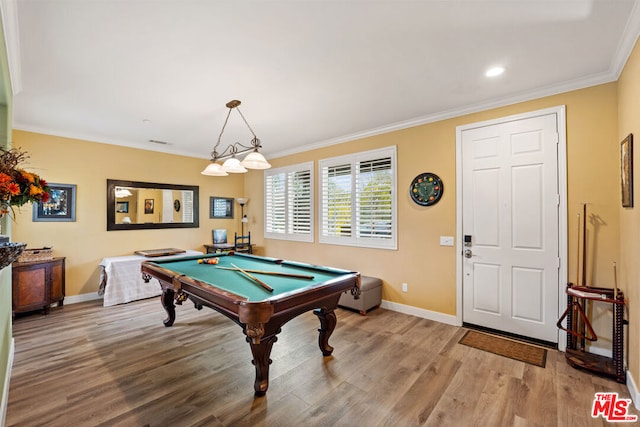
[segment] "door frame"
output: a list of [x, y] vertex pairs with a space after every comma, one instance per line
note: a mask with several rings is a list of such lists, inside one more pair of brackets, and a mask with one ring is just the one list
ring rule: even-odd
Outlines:
[[[462, 196], [463, 192], [462, 185], [463, 180], [462, 149], [462, 133], [467, 130], [535, 117], [543, 115], [557, 114], [558, 136], [557, 152], [558, 156], [558, 185], [559, 199], [558, 250], [559, 262], [557, 299], [558, 297], [558, 310], [557, 317], [559, 318], [566, 308], [567, 302], [565, 291], [568, 275], [568, 268], [567, 189], [566, 125], [565, 105], [508, 116], [490, 120], [462, 125], [456, 127], [456, 320], [459, 325], [463, 325], [463, 255], [462, 222]], [[566, 342], [558, 335], [558, 349], [564, 351], [566, 347]]]

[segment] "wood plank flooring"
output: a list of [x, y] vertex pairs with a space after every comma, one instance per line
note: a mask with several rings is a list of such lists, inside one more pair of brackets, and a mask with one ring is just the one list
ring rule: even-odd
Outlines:
[[273, 348], [269, 390], [264, 398], [253, 397], [254, 369], [249, 348], [239, 326], [211, 309], [195, 310], [190, 302], [178, 307], [176, 325], [168, 329], [161, 324], [165, 314], [157, 298], [111, 307], [102, 307], [101, 300], [52, 308], [49, 315], [34, 314], [17, 317], [14, 322], [15, 358], [11, 378], [6, 426], [18, 426], [465, 426], [607, 426], [603, 418], [593, 419], [590, 415], [595, 391], [613, 391], [629, 399], [626, 386], [569, 367], [562, 353], [550, 349], [544, 369], [457, 344], [467, 330], [382, 309], [372, 310], [365, 316], [339, 308], [337, 328], [329, 342], [335, 347], [332, 357], [323, 358], [317, 344], [318, 319], [310, 311], [286, 324]]

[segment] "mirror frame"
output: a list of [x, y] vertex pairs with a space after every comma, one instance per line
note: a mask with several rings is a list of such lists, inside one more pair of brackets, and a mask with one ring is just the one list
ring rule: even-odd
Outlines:
[[[107, 231], [124, 230], [155, 229], [182, 228], [199, 228], [199, 186], [194, 186], [130, 181], [107, 179]], [[117, 224], [115, 221], [116, 200], [115, 193], [115, 187], [129, 187], [177, 190], [190, 190], [194, 192], [193, 203], [194, 221], [191, 223], [154, 223], [132, 224]]]

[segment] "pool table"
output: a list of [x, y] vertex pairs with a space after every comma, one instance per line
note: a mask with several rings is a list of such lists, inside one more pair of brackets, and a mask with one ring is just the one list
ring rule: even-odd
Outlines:
[[[333, 350], [328, 341], [336, 325], [335, 309], [341, 294], [347, 290], [357, 297], [360, 291], [360, 275], [356, 272], [251, 255], [229, 252], [158, 261], [144, 261], [141, 265], [142, 274], [146, 281], [153, 277], [159, 280], [162, 290], [161, 302], [168, 315], [164, 322], [165, 326], [172, 326], [175, 320], [175, 304], [179, 304], [188, 299], [192, 300], [198, 309], [207, 306], [225, 315], [240, 326], [250, 346], [256, 373], [254, 387], [256, 396], [262, 396], [267, 392], [271, 349], [283, 324], [301, 314], [312, 309], [320, 321], [319, 346], [323, 356], [330, 356]], [[210, 264], [199, 260], [218, 263]]]

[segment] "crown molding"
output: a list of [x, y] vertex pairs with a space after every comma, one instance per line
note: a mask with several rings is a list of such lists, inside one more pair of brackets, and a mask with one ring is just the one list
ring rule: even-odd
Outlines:
[[137, 149], [195, 158], [205, 159], [210, 160], [210, 155], [206, 155], [202, 153], [198, 153], [177, 149], [171, 145], [161, 145], [149, 142], [143, 143], [136, 141], [129, 141], [102, 137], [97, 135], [76, 133], [36, 127], [19, 123], [13, 123], [13, 129], [15, 130], [40, 134], [72, 139], [89, 142], [111, 145], [120, 146], [133, 149]]
[[578, 79], [561, 84], [519, 93], [508, 97], [503, 97], [464, 107], [441, 112], [404, 121], [394, 123], [380, 127], [335, 138], [276, 152], [269, 154], [270, 158], [277, 158], [347, 142], [427, 124], [488, 110], [555, 95], [611, 82], [617, 80], [617, 76], [611, 71], [605, 73]]
[[636, 1], [634, 4], [626, 24], [617, 50], [613, 58], [610, 70], [616, 81], [621, 74], [632, 51], [638, 39], [638, 35], [640, 34], [640, 4]]

